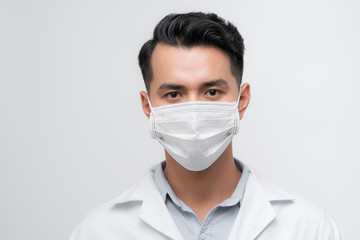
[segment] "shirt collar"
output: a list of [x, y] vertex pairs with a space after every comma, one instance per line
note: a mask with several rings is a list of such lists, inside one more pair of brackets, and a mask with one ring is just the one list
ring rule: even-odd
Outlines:
[[[181, 200], [177, 198], [166, 178], [163, 170], [166, 166], [166, 162], [164, 160], [162, 163], [157, 165], [154, 174], [154, 181], [164, 202], [166, 202], [168, 197], [177, 205], [183, 209], [185, 204]], [[243, 164], [238, 160], [234, 157], [235, 165], [242, 173], [241, 177], [231, 197], [225, 200], [222, 203], [218, 204], [223, 207], [227, 207], [235, 205], [241, 202], [243, 198], [246, 186], [247, 181], [249, 176], [249, 169]]]
[[158, 189], [163, 200], [165, 201], [166, 199], [167, 194], [172, 193], [173, 191], [165, 176], [163, 169], [164, 169], [166, 165], [166, 161], [164, 161], [160, 163], [162, 164], [158, 164], [156, 167], [154, 174], [154, 181]]

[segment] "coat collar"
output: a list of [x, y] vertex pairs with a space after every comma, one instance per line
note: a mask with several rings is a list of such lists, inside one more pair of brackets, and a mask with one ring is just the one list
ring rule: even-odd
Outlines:
[[276, 212], [272, 205], [272, 202], [283, 201], [292, 201], [293, 199], [290, 195], [278, 187], [261, 181], [252, 172], [249, 177], [245, 192], [244, 199], [232, 229], [230, 233], [229, 240], [242, 239], [254, 239], [276, 218]]
[[[255, 239], [273, 220], [276, 216], [276, 212], [272, 205], [272, 202], [283, 201], [292, 201], [293, 199], [290, 195], [278, 187], [259, 180], [250, 170], [250, 173], [245, 192], [243, 201], [229, 236], [229, 240], [236, 239]], [[153, 176], [156, 166], [154, 166], [147, 173], [145, 177], [136, 185], [114, 200], [114, 204], [120, 204], [128, 202], [137, 201], [142, 202], [140, 211], [138, 215], [142, 220], [158, 231], [173, 239], [183, 239], [181, 234], [177, 228], [154, 182]]]
[[136, 185], [127, 191], [122, 194], [119, 198], [115, 199], [115, 204], [120, 204], [128, 202], [138, 201], [142, 202], [140, 210], [138, 214], [139, 218], [158, 231], [172, 239], [183, 240], [183, 238], [171, 216], [154, 182], [153, 176], [156, 166], [155, 166], [150, 169], [142, 180]]

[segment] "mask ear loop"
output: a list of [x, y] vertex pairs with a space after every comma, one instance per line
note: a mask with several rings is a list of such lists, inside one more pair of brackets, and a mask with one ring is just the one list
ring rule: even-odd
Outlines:
[[239, 102], [241, 94], [241, 91], [239, 91], [239, 93], [235, 107], [234, 112], [235, 110], [234, 128], [234, 134], [237, 134], [239, 130], [239, 124], [240, 120], [239, 113]]
[[153, 108], [152, 108], [149, 96], [149, 93], [147, 93], [147, 98], [150, 109], [151, 110], [150, 115], [151, 132], [151, 136], [156, 139], [159, 137], [156, 135], [155, 126], [155, 115], [153, 113]]
[[151, 105], [150, 98], [149, 97], [149, 93], [147, 93], [147, 98], [149, 106], [150, 106], [151, 112], [152, 114], [153, 109]]
[[237, 107], [238, 107], [241, 94], [241, 93], [240, 91], [237, 99], [236, 106]]

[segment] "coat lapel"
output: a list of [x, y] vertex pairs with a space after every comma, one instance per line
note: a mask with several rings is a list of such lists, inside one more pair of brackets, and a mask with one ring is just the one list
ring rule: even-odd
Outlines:
[[146, 199], [144, 199], [139, 215], [140, 218], [149, 225], [158, 231], [172, 239], [177, 240], [183, 239], [166, 206], [165, 203], [159, 194], [154, 194], [155, 192], [158, 193], [157, 187], [156, 189], [151, 190], [151, 194], [148, 195]]
[[138, 215], [140, 219], [147, 223], [151, 227], [155, 229], [159, 232], [171, 239], [178, 240], [183, 240], [183, 238], [172, 218], [153, 180], [154, 167], [147, 174], [143, 180], [135, 187], [131, 190], [125, 193], [117, 202], [122, 203], [132, 201], [142, 201], [141, 208]]
[[272, 206], [270, 201], [285, 200], [292, 200], [286, 193], [283, 193], [275, 190], [274, 194], [266, 191], [255, 176], [251, 173], [249, 177], [244, 196], [238, 215], [233, 226], [232, 230], [228, 239], [231, 240], [240, 239], [251, 240], [256, 239], [257, 236], [273, 221], [276, 216], [276, 212]]

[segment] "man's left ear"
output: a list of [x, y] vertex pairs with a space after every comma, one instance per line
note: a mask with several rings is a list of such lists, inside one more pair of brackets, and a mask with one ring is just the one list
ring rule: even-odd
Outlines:
[[250, 92], [250, 85], [247, 83], [245, 83], [241, 86], [240, 91], [240, 97], [238, 109], [239, 109], [239, 114], [240, 120], [242, 119], [245, 112], [249, 104], [251, 95]]

